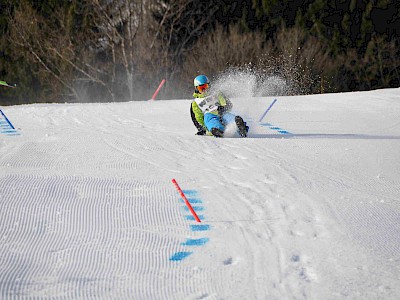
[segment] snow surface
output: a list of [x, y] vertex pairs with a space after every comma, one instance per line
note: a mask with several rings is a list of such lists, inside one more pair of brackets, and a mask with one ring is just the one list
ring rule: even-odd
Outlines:
[[[0, 149], [0, 299], [400, 299], [400, 89], [386, 89], [367, 92], [281, 97], [260, 123], [259, 119], [274, 97], [233, 99], [235, 112], [243, 116], [251, 127], [249, 139], [238, 138], [231, 129], [231, 138], [220, 139], [196, 135], [189, 113], [190, 100], [152, 101], [98, 104], [37, 104], [6, 107], [2, 109], [17, 131], [6, 130], [7, 124], [1, 118]], [[201, 224], [194, 221], [171, 181], [174, 177], [201, 218]]]

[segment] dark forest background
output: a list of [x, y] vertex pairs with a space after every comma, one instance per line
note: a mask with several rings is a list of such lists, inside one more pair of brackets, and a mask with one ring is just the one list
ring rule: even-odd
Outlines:
[[223, 0], [198, 1], [192, 0], [71, 0], [67, 1], [47, 0], [0, 0], [0, 79], [18, 87], [14, 88], [0, 87], [0, 105], [46, 102], [97, 102], [141, 100], [149, 99], [161, 80], [165, 77], [166, 83], [159, 96], [164, 99], [191, 98], [193, 78], [202, 72], [212, 77], [231, 69], [254, 73], [263, 78], [276, 77], [299, 88], [290, 90], [285, 93], [318, 93], [366, 90], [400, 86], [400, 1], [378, 0], [250, 0], [227, 1]]

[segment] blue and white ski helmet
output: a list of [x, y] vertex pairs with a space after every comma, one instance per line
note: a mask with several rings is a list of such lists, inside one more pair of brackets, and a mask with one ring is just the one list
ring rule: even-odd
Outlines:
[[209, 79], [208, 80], [207, 76], [203, 75], [198, 75], [194, 80], [194, 85], [195, 87], [200, 86], [206, 84], [210, 84]]

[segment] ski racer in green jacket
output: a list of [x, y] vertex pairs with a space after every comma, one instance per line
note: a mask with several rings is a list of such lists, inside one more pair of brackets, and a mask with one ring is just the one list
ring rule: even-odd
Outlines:
[[243, 137], [247, 137], [248, 127], [240, 116], [236, 116], [230, 112], [233, 106], [231, 101], [223, 93], [219, 92], [214, 95], [210, 95], [207, 93], [210, 86], [210, 82], [206, 75], [199, 75], [194, 80], [195, 91], [193, 95], [195, 99], [192, 101], [190, 110], [192, 121], [198, 130], [197, 135], [212, 135], [216, 137], [223, 137], [226, 125], [235, 122], [238, 128], [239, 134]]

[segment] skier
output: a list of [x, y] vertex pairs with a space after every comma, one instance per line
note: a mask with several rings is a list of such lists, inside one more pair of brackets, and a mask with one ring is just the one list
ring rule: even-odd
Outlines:
[[210, 86], [210, 82], [206, 75], [199, 75], [194, 80], [195, 91], [193, 95], [195, 99], [192, 101], [190, 110], [192, 121], [198, 130], [197, 135], [212, 135], [216, 137], [223, 137], [226, 125], [235, 122], [238, 128], [238, 132], [242, 137], [246, 137], [249, 128], [240, 116], [236, 116], [230, 112], [233, 105], [231, 101], [221, 92], [219, 92], [214, 95], [210, 95], [207, 93]]

